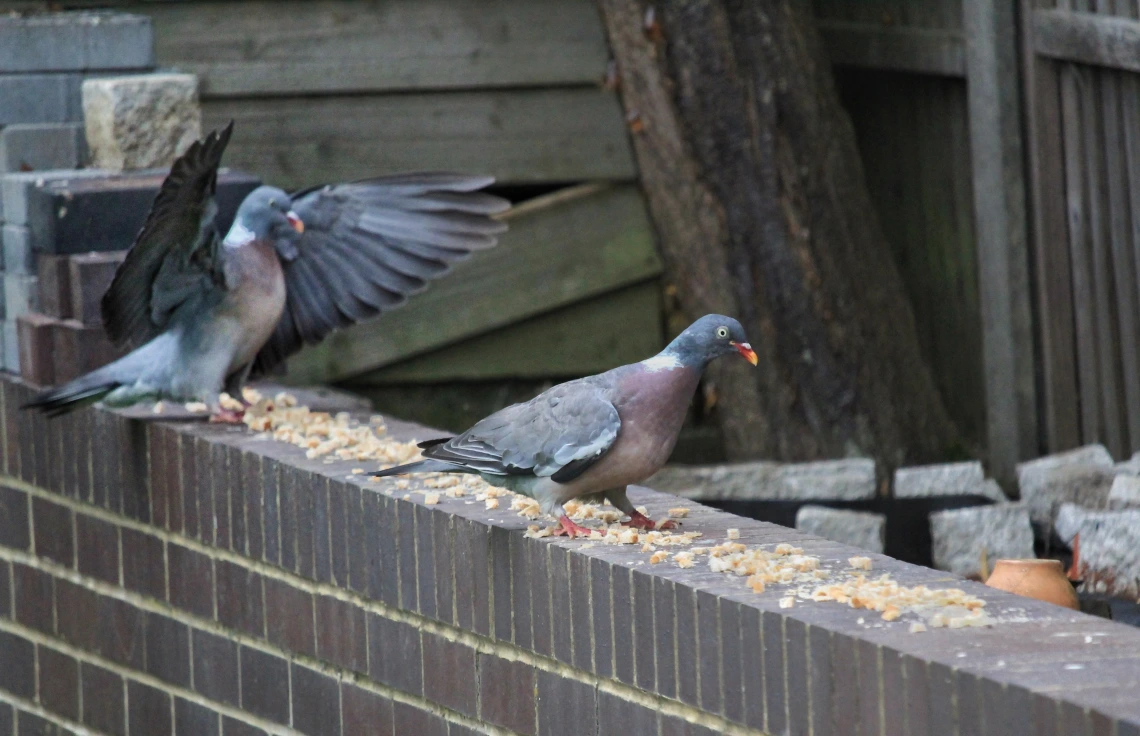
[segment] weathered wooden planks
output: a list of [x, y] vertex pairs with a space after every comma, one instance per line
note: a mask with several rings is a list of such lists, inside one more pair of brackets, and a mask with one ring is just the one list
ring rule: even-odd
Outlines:
[[1076, 12], [1062, 9], [1036, 9], [1032, 14], [1034, 50], [1040, 55], [1063, 60], [1140, 72], [1140, 22], [1132, 19]]
[[554, 181], [569, 182], [593, 179], [631, 179], [636, 175], [620, 107], [613, 94], [588, 88], [332, 97], [219, 99], [205, 102], [202, 115], [205, 128], [219, 127], [232, 119], [236, 121], [235, 134], [225, 156], [228, 166], [256, 172], [266, 181], [285, 188], [305, 186], [323, 181], [345, 181], [386, 172], [431, 169], [455, 170], [494, 174], [501, 183]]
[[592, 84], [603, 77], [608, 56], [597, 11], [591, 0], [395, 0], [382, 2], [343, 0], [260, 0], [243, 2], [150, 3], [137, 9], [154, 19], [157, 57], [164, 63], [201, 75], [203, 96], [288, 95], [444, 89]]
[[511, 228], [498, 247], [457, 266], [454, 273], [410, 301], [409, 305], [366, 324], [336, 333], [319, 345], [305, 350], [289, 362], [289, 380], [296, 383], [331, 382], [346, 379], [543, 313], [658, 276], [662, 269], [641, 197], [634, 185], [583, 185], [528, 202], [510, 214]]
[[649, 357], [664, 347], [660, 287], [657, 278], [641, 283], [523, 321], [494, 332], [467, 340], [358, 377], [350, 382], [353, 387], [467, 380], [535, 379], [589, 375]]

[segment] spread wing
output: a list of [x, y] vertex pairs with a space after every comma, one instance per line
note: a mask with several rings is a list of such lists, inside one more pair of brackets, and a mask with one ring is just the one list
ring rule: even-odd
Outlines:
[[528, 402], [508, 407], [482, 420], [465, 433], [442, 443], [426, 446], [422, 452], [425, 457], [454, 463], [479, 472], [497, 475], [521, 475], [548, 476], [557, 482], [570, 482], [610, 450], [622, 425], [617, 410], [597, 386], [581, 381], [575, 381], [552, 388]]
[[102, 300], [102, 317], [107, 334], [116, 345], [136, 345], [146, 342], [161, 332], [176, 309], [189, 299], [206, 299], [221, 286], [221, 270], [216, 251], [219, 240], [214, 221], [217, 210], [215, 199], [218, 166], [233, 129], [232, 121], [224, 130], [211, 132], [204, 140], [194, 142], [173, 164], [156, 197], [145, 222]]
[[306, 227], [296, 245], [282, 241], [278, 246], [286, 281], [287, 304], [277, 330], [255, 359], [254, 374], [264, 374], [304, 345], [318, 342], [331, 331], [371, 318], [403, 304], [409, 296], [427, 287], [429, 281], [447, 273], [451, 264], [467, 257], [473, 251], [492, 247], [507, 226], [491, 217], [509, 208], [508, 201], [479, 190], [493, 183], [493, 178], [442, 173], [423, 173], [385, 177], [309, 190], [293, 195], [293, 208]]

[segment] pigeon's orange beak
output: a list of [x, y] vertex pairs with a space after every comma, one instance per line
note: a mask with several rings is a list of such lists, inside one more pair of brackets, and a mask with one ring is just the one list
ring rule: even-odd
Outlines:
[[749, 343], [738, 343], [732, 342], [733, 347], [747, 360], [754, 366], [758, 366], [758, 356], [751, 347]]
[[286, 213], [286, 219], [296, 232], [303, 233], [305, 228], [303, 221], [300, 218], [294, 211], [291, 210]]

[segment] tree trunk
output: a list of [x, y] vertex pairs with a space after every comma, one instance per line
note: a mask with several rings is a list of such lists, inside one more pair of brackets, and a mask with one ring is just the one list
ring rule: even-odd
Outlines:
[[716, 409], [730, 459], [759, 457], [798, 460], [865, 454], [888, 466], [941, 459], [956, 446], [957, 435], [918, 347], [912, 311], [866, 188], [852, 127], [840, 103], [807, 0], [664, 0], [652, 8], [641, 0], [600, 0], [646, 197], [679, 306], [689, 320], [713, 311], [739, 317], [761, 359], [756, 372], [738, 361], [720, 361], [709, 374], [721, 399]]

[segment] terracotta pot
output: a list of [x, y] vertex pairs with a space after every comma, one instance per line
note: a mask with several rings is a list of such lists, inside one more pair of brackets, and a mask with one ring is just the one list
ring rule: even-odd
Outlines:
[[987, 586], [1079, 611], [1079, 600], [1059, 561], [1050, 559], [1034, 559], [1012, 560], [1001, 559], [996, 561], [993, 572], [986, 582]]

